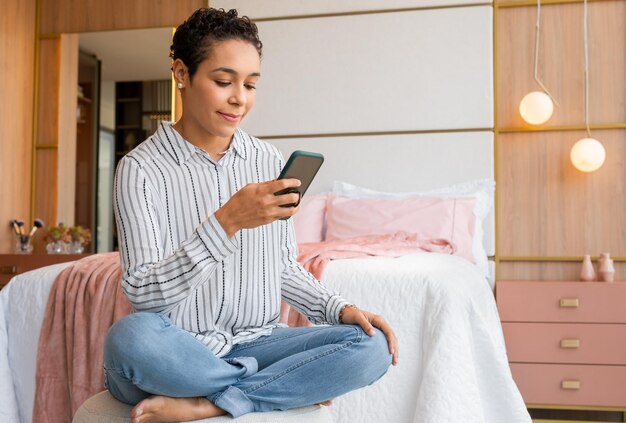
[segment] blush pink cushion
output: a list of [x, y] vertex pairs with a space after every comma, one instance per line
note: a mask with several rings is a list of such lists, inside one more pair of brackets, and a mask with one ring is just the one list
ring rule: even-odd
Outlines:
[[442, 238], [451, 242], [455, 248], [455, 254], [463, 257], [475, 263], [472, 251], [475, 218], [473, 214], [476, 198], [462, 198], [450, 199], [426, 197], [420, 197], [401, 199], [360, 199], [332, 196], [328, 200], [326, 216], [327, 222], [326, 241], [338, 240], [374, 234], [386, 234], [402, 231], [416, 234], [421, 238], [433, 239]]
[[296, 235], [296, 241], [299, 243], [320, 242], [324, 240], [325, 219], [325, 215], [327, 198], [327, 194], [318, 194], [320, 195], [306, 196], [303, 197], [300, 205], [300, 209], [293, 217], [294, 226]]

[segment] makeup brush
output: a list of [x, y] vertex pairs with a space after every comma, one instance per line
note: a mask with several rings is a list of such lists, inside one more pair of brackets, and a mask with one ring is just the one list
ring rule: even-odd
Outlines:
[[17, 224], [19, 230], [18, 234], [20, 235], [24, 235], [23, 229], [22, 229], [24, 225], [24, 221], [22, 220], [16, 220], [16, 224]]
[[11, 222], [12, 225], [17, 236], [18, 235], [20, 234], [19, 228], [17, 224], [17, 219], [13, 219]]
[[44, 225], [43, 221], [41, 219], [37, 218], [34, 221], [34, 225], [30, 232], [29, 236], [32, 237], [38, 228], [42, 228]]

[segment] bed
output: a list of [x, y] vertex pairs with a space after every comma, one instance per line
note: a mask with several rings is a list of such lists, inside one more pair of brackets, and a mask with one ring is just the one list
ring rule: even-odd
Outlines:
[[[331, 409], [336, 422], [474, 422], [530, 422], [522, 399], [512, 379], [508, 365], [498, 316], [490, 286], [477, 267], [460, 257], [434, 253], [421, 253], [395, 258], [360, 259], [331, 261], [324, 274], [324, 284], [339, 291], [364, 308], [380, 311], [392, 325], [399, 339], [400, 361], [376, 384], [337, 399]], [[0, 375], [0, 392], [4, 403], [0, 410], [0, 420], [7, 422], [31, 422], [34, 390], [37, 341], [49, 290], [56, 275], [70, 263], [65, 263], [40, 269], [15, 277], [7, 287], [0, 292]]]
[[[468, 244], [469, 256], [422, 252], [395, 257], [357, 258], [329, 261], [321, 279], [324, 284], [364, 308], [384, 315], [394, 329], [399, 340], [400, 361], [378, 383], [336, 399], [331, 409], [336, 422], [387, 422], [410, 423], [433, 422], [521, 423], [531, 421], [510, 373], [500, 324], [492, 290], [489, 265], [470, 259], [473, 252]], [[0, 408], [0, 420], [10, 422], [31, 422], [35, 391], [35, 372], [38, 338], [49, 293], [55, 278], [69, 263], [63, 263], [19, 275], [0, 293], [0, 393], [5, 404]], [[371, 231], [367, 220], [360, 227], [355, 217], [348, 214], [351, 224], [337, 226], [336, 215], [350, 211], [362, 207], [389, 207], [389, 201], [399, 201], [395, 194], [379, 192], [342, 182], [333, 184], [332, 193], [309, 196], [296, 223], [296, 230], [303, 241], [316, 242], [318, 235], [350, 235], [352, 231]], [[410, 195], [418, 200], [411, 200], [403, 193], [401, 203], [416, 208], [410, 201], [416, 201], [420, 210], [432, 205], [430, 198], [437, 196], [446, 199], [436, 203], [438, 214], [454, 205], [455, 227], [463, 227], [457, 199], [471, 197], [482, 201], [471, 202], [476, 220], [486, 223], [492, 198], [478, 195], [493, 189], [493, 181], [481, 180]], [[482, 240], [485, 228], [472, 227]], [[411, 222], [398, 222], [403, 228]], [[344, 200], [335, 204], [336, 197]], [[377, 213], [375, 208], [367, 214]], [[486, 255], [485, 250], [476, 253]]]
[[[371, 222], [349, 214], [363, 206], [376, 213], [392, 204], [410, 205], [411, 220], [389, 219], [401, 227], [388, 229], [417, 230], [436, 228], [431, 237], [447, 233], [450, 225], [471, 231], [454, 240], [461, 246], [462, 254], [417, 253], [396, 257], [358, 258], [330, 261], [323, 273], [322, 282], [361, 307], [382, 314], [392, 325], [399, 340], [399, 365], [391, 368], [386, 376], [373, 385], [336, 399], [331, 408], [336, 422], [397, 423], [475, 422], [480, 423], [530, 423], [530, 418], [510, 372], [493, 293], [493, 262], [486, 259], [494, 253], [492, 134], [487, 133], [461, 134], [449, 133], [423, 135], [345, 138], [335, 144], [313, 141], [274, 140], [286, 158], [295, 148], [322, 152], [326, 158], [323, 170], [311, 186], [295, 219], [298, 242], [323, 242], [330, 233], [337, 237], [371, 231]], [[37, 344], [47, 298], [55, 276], [70, 263], [44, 268], [15, 277], [0, 293], [0, 393], [3, 403], [0, 409], [0, 422], [30, 422], [33, 409]], [[360, 159], [348, 163], [335, 158], [350, 156], [357, 149]], [[390, 156], [388, 146], [390, 142], [394, 145], [393, 160], [381, 159]], [[471, 213], [462, 213], [462, 205], [472, 207]], [[431, 211], [420, 215], [422, 209]]]

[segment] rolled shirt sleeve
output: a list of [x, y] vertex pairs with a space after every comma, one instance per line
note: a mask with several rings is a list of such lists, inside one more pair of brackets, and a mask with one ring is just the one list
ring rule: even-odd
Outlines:
[[286, 232], [285, 242], [281, 249], [283, 259], [282, 286], [281, 290], [282, 298], [301, 313], [308, 317], [310, 321], [316, 324], [338, 324], [340, 311], [344, 306], [351, 304], [335, 292], [326, 287], [301, 265], [297, 260], [298, 251], [292, 219], [281, 222]]

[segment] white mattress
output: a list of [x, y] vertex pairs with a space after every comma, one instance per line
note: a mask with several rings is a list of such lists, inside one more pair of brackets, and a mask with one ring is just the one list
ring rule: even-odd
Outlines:
[[[530, 419], [509, 370], [500, 323], [490, 287], [474, 265], [459, 257], [436, 254], [420, 254], [399, 258], [337, 260], [329, 263], [323, 282], [363, 308], [383, 315], [391, 324], [399, 340], [399, 364], [373, 385], [338, 398], [331, 408], [336, 423], [369, 422], [409, 423], [428, 422], [530, 423]], [[65, 263], [40, 269], [17, 276], [0, 294], [0, 422], [31, 422], [34, 397], [37, 343], [49, 290], [56, 274], [70, 263]]]

